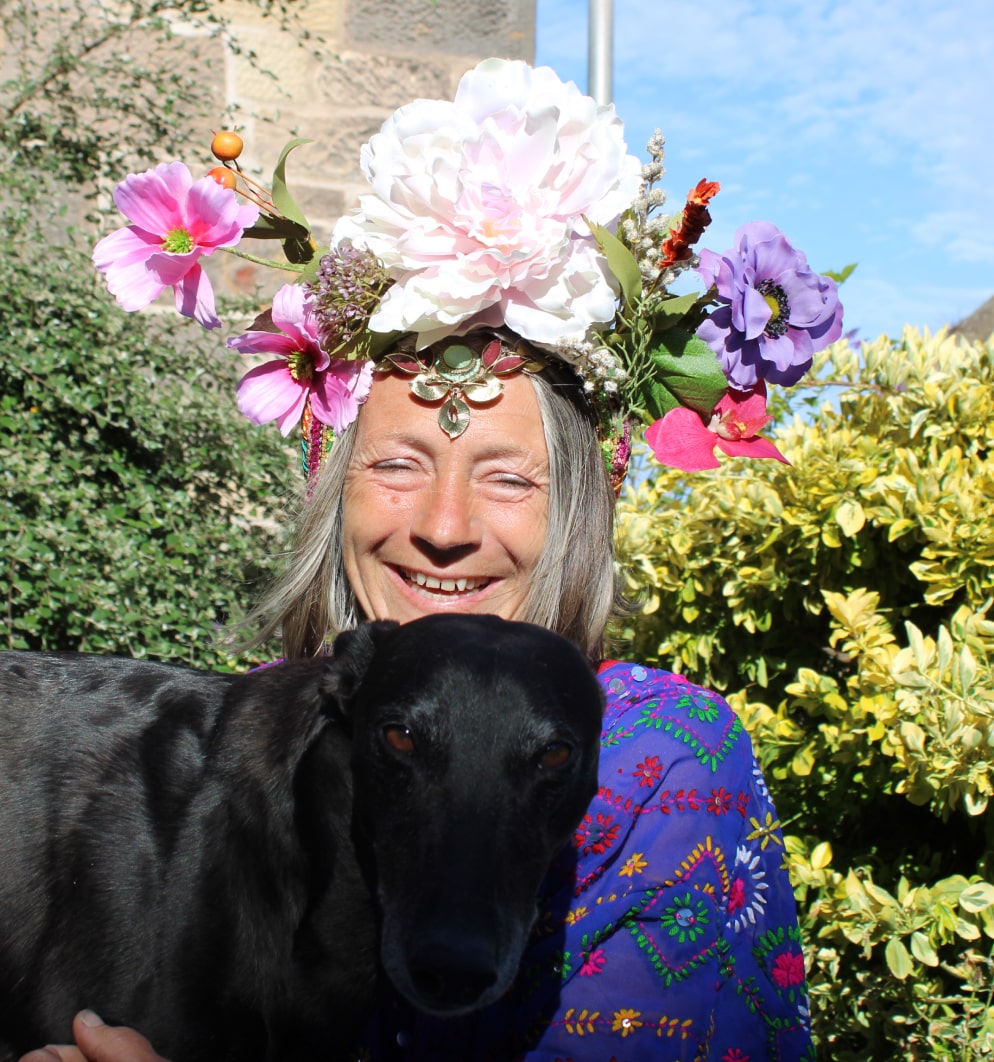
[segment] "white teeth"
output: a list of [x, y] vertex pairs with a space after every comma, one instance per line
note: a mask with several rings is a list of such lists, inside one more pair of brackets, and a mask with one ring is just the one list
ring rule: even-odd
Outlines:
[[428, 590], [437, 590], [450, 593], [455, 591], [460, 592], [471, 591], [486, 584], [489, 580], [485, 578], [476, 579], [463, 577], [456, 579], [439, 579], [421, 572], [408, 573], [407, 577], [417, 585]]

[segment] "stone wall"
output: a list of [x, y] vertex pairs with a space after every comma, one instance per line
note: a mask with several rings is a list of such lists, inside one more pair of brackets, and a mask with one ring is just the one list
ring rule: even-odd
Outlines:
[[[287, 183], [313, 226], [320, 244], [325, 242], [337, 217], [353, 205], [365, 185], [358, 167], [358, 150], [395, 108], [418, 97], [450, 98], [462, 73], [480, 59], [491, 55], [534, 60], [535, 0], [314, 0], [290, 7], [295, 28], [284, 30], [245, 0], [223, 0], [218, 9], [230, 21], [240, 52], [224, 56], [223, 88], [216, 69], [212, 81], [221, 88], [224, 103], [234, 107], [246, 144], [242, 165], [267, 180], [283, 146], [292, 136], [308, 137], [314, 142], [297, 149], [287, 162]], [[226, 286], [249, 292], [257, 279], [256, 269], [221, 255], [224, 276], [215, 278]]]

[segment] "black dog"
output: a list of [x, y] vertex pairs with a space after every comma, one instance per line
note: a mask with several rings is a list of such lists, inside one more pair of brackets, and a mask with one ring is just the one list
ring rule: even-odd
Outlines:
[[541, 628], [486, 617], [433, 616], [402, 626], [377, 622], [339, 636], [332, 659], [290, 662], [237, 678], [128, 660], [66, 654], [0, 653], [0, 1061], [44, 1043], [69, 1040], [71, 1016], [83, 1006], [139, 1029], [173, 1061], [336, 1058], [344, 1053], [371, 1006], [379, 962], [401, 994], [430, 1014], [454, 1015], [492, 1003], [508, 990], [535, 917], [536, 894], [553, 855], [566, 844], [595, 790], [602, 699], [599, 687], [578, 649]]

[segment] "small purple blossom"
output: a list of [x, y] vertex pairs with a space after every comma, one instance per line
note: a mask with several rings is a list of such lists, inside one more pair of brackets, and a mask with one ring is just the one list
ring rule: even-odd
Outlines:
[[388, 274], [371, 251], [356, 248], [347, 240], [334, 247], [321, 258], [316, 279], [305, 286], [311, 300], [318, 337], [323, 349], [331, 354], [342, 349], [364, 329], [390, 282]]
[[833, 279], [812, 272], [803, 253], [795, 249], [773, 223], [753, 221], [737, 230], [733, 248], [721, 255], [702, 249], [698, 271], [707, 284], [716, 286], [719, 305], [699, 327], [696, 334], [714, 350], [732, 387], [745, 393], [753, 390], [762, 379], [781, 385], [795, 385], [811, 366], [813, 355], [842, 335], [842, 308]]

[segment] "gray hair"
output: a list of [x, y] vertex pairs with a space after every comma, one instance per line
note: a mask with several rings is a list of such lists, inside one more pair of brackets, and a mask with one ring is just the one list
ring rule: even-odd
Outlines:
[[[527, 593], [522, 620], [544, 626], [574, 641], [595, 662], [602, 654], [605, 627], [619, 604], [613, 554], [614, 498], [601, 453], [593, 415], [575, 378], [566, 370], [550, 365], [538, 373], [529, 373], [539, 405], [550, 465], [549, 514], [545, 544]], [[246, 621], [259, 632], [252, 642], [259, 644], [280, 633], [287, 658], [319, 654], [328, 640], [365, 619], [345, 573], [342, 544], [344, 486], [355, 444], [355, 422], [337, 438], [322, 467], [310, 498], [300, 509], [288, 567]]]

